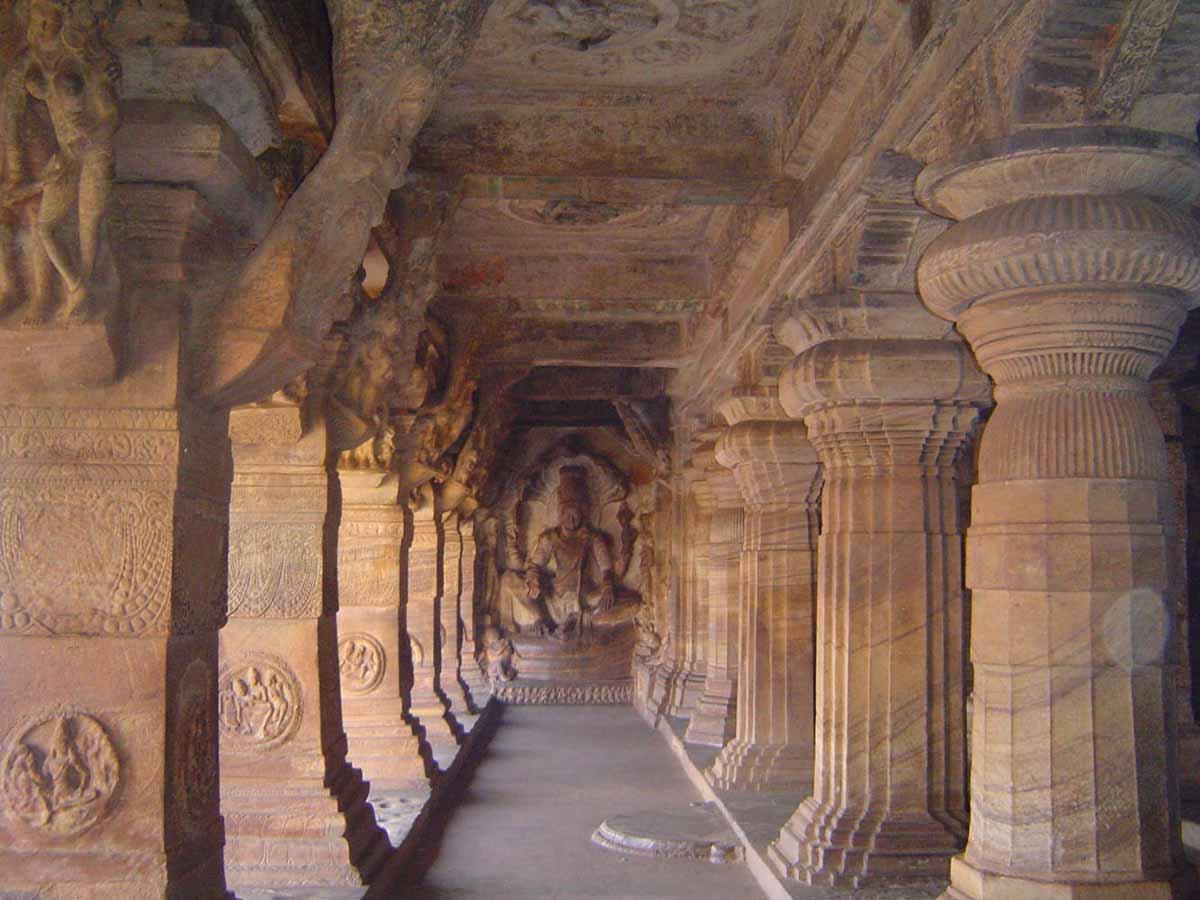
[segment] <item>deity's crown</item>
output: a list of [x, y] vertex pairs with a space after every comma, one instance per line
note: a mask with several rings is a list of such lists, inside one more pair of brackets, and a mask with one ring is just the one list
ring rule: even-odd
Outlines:
[[559, 505], [574, 505], [585, 509], [589, 504], [588, 477], [589, 473], [587, 467], [576, 465], [563, 465], [559, 471], [559, 483], [557, 492]]

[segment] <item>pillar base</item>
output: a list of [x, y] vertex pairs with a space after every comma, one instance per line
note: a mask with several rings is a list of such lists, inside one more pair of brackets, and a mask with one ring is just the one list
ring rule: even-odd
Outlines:
[[776, 868], [788, 877], [813, 886], [840, 887], [860, 887], [876, 879], [899, 880], [910, 878], [946, 877], [952, 856], [961, 851], [962, 837], [934, 817], [894, 818], [872, 825], [868, 817], [851, 809], [833, 810], [823, 808], [810, 797], [800, 807], [769, 848], [768, 854]]
[[810, 749], [789, 745], [758, 745], [735, 740], [725, 746], [705, 775], [715, 788], [725, 791], [752, 791], [757, 792], [774, 791], [807, 794], [812, 788], [814, 762]]
[[363, 885], [379, 873], [391, 852], [385, 833], [376, 825], [371, 807], [366, 802], [368, 786], [358, 769], [346, 764], [328, 789], [321, 778], [293, 776], [285, 778], [222, 778], [222, 804], [230, 837], [225, 853], [228, 882], [235, 891], [252, 887]]
[[462, 740], [461, 735], [449, 718], [447, 706], [443, 699], [438, 694], [414, 688], [409, 710], [410, 715], [416, 719], [432, 752], [434, 760], [439, 768], [444, 771], [452, 764]]
[[732, 739], [736, 732], [736, 681], [723, 681], [714, 685], [710, 678], [703, 695], [698, 700], [685, 735], [685, 742], [709, 746], [722, 747]]
[[1196, 871], [1190, 868], [1170, 880], [1097, 883], [1040, 881], [1031, 879], [1001, 875], [977, 869], [959, 856], [951, 861], [951, 885], [938, 900], [1132, 900], [1180, 900], [1197, 896], [1200, 886]]
[[411, 723], [405, 717], [402, 699], [396, 698], [343, 699], [343, 722], [348, 741], [348, 755], [352, 763], [360, 769], [373, 787], [407, 784], [419, 779], [427, 779], [433, 774], [433, 764], [427, 747], [423, 746]]
[[697, 673], [691, 670], [682, 670], [677, 673], [671, 684], [662, 714], [673, 717], [684, 718], [693, 715], [700, 697], [704, 691], [706, 679], [704, 672]]

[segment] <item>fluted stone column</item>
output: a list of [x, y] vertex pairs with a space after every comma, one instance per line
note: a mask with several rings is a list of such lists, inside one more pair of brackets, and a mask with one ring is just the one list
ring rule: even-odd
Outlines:
[[736, 718], [740, 565], [744, 535], [744, 501], [732, 472], [720, 469], [707, 472], [708, 492], [704, 495], [711, 503], [709, 531], [706, 674], [704, 690], [697, 702], [686, 733], [686, 741], [711, 746], [723, 746], [736, 735]]
[[465, 731], [470, 729], [474, 719], [461, 677], [462, 666], [460, 604], [462, 600], [464, 557], [464, 540], [460, 530], [460, 519], [458, 513], [448, 513], [442, 519], [443, 538], [441, 559], [443, 588], [440, 595], [438, 612], [440, 628], [438, 676], [438, 684], [447, 702], [449, 714], [458, 728]]
[[665, 715], [682, 718], [692, 717], [706, 681], [706, 662], [704, 656], [704, 645], [707, 633], [707, 614], [709, 547], [709, 513], [697, 500], [695, 478], [689, 478], [689, 489], [683, 500], [683, 528], [679, 534], [681, 567], [678, 633], [679, 645], [678, 664], [666, 703]]
[[662, 570], [666, 583], [662, 586], [661, 593], [665, 608], [663, 640], [650, 682], [647, 718], [654, 719], [661, 715], [670, 714], [671, 699], [678, 695], [676, 684], [682, 673], [686, 679], [687, 621], [683, 581], [683, 555], [681, 551], [684, 545], [686, 490], [677, 478], [672, 487], [669, 501], [659, 513], [665, 520], [662, 539], [659, 543], [666, 558]]
[[[229, 620], [220, 635], [221, 668], [217, 685], [221, 745], [220, 788], [228, 835], [226, 855], [229, 884], [235, 889], [281, 885], [356, 885], [373, 876], [385, 859], [389, 847], [366, 802], [367, 788], [358, 769], [349, 766], [338, 685], [336, 598], [325, 583], [326, 538], [337, 533], [337, 494], [330, 492], [325, 467], [326, 441], [323, 427], [301, 434], [299, 409], [285, 406], [235, 408], [230, 417], [234, 470], [229, 532]], [[332, 518], [326, 519], [332, 495]]]
[[395, 483], [383, 484], [384, 472], [372, 470], [346, 470], [336, 473], [341, 489], [341, 514], [337, 552], [339, 663], [344, 725], [349, 744], [349, 757], [371, 782], [372, 790], [426, 782], [431, 760], [405, 714], [402, 686], [401, 609], [401, 551], [405, 528], [404, 509], [398, 504]]
[[449, 706], [439, 687], [437, 667], [440, 655], [438, 646], [440, 639], [439, 605], [442, 588], [442, 527], [430, 505], [408, 513], [409, 538], [402, 564], [405, 574], [405, 625], [409, 644], [412, 675], [409, 710], [422, 727], [436, 763], [442, 770], [449, 767], [458, 751], [458, 736], [448, 715]]
[[987, 395], [987, 384], [962, 344], [947, 341], [854, 339], [823, 342], [800, 354], [781, 380], [781, 399], [788, 412], [803, 419], [825, 467], [818, 606], [816, 765], [812, 795], [800, 806], [771, 849], [773, 859], [792, 877], [816, 884], [858, 884], [870, 877], [944, 873], [964, 838], [964, 765], [963, 620], [956, 461]]
[[480, 570], [486, 562], [486, 554], [481, 554], [476, 535], [476, 516], [460, 520], [460, 532], [463, 545], [461, 573], [462, 577], [459, 608], [461, 642], [459, 654], [460, 664], [460, 677], [465, 688], [469, 711], [476, 714], [480, 712], [490, 696], [490, 686], [478, 661], [479, 647], [479, 630], [478, 617], [482, 604], [476, 590], [482, 590], [486, 580]]
[[816, 575], [817, 506], [821, 489], [820, 465], [802, 424], [791, 422], [747, 421], [729, 428], [717, 442], [717, 461], [733, 470], [745, 502], [743, 547], [739, 570], [739, 638], [736, 735], [723, 749], [707, 773], [711, 783], [724, 790], [787, 790], [802, 794], [808, 790], [812, 779], [814, 698], [813, 667], [815, 649], [814, 610]]
[[918, 270], [922, 297], [933, 312], [954, 320], [997, 385], [997, 407], [983, 434], [967, 549], [967, 582], [973, 597], [971, 652], [975, 675], [970, 838], [965, 854], [954, 861], [949, 898], [1178, 898], [1195, 896], [1196, 884], [1181, 855], [1175, 750], [1175, 663], [1167, 590], [1173, 517], [1162, 433], [1148, 401], [1147, 377], [1167, 353], [1200, 288], [1200, 227], [1188, 213], [1200, 192], [1200, 155], [1190, 141], [1121, 127], [1029, 132], [969, 151], [962, 158], [926, 169], [918, 183], [919, 199], [933, 211], [961, 221], [930, 246]]

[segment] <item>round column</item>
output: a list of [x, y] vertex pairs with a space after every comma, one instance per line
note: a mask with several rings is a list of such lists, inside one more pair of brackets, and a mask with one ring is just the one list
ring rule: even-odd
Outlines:
[[1166, 595], [1173, 516], [1163, 437], [1149, 402], [1148, 376], [1168, 352], [1200, 286], [1200, 228], [1187, 211], [1200, 192], [1200, 156], [1191, 142], [1122, 127], [1033, 131], [971, 150], [959, 160], [928, 167], [917, 182], [920, 202], [939, 214], [961, 220], [930, 247], [919, 268], [920, 291], [928, 308], [957, 325], [996, 384], [997, 407], [983, 435], [967, 545], [967, 583], [973, 593], [971, 652], [975, 677], [970, 836], [965, 854], [954, 862], [948, 898], [1163, 898], [1193, 896], [1180, 845], [1175, 748], [1174, 653]]

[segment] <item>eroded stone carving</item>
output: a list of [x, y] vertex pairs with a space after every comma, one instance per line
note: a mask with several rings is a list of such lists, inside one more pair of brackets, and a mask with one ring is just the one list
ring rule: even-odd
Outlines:
[[249, 748], [260, 748], [276, 746], [288, 740], [298, 726], [301, 714], [301, 697], [299, 685], [295, 676], [283, 661], [267, 654], [254, 653], [236, 664], [224, 667], [218, 684], [219, 722], [221, 730], [234, 744]]
[[502, 636], [496, 625], [487, 625], [484, 630], [484, 647], [480, 657], [488, 678], [492, 683], [512, 681], [518, 676], [513, 660], [514, 656], [519, 656], [510, 640]]
[[378, 687], [384, 677], [386, 664], [386, 654], [383, 647], [377, 639], [367, 633], [355, 633], [343, 637], [338, 643], [339, 668], [343, 690], [353, 694], [366, 694]]
[[106, 816], [121, 778], [121, 765], [111, 740], [100, 722], [89, 714], [64, 712], [49, 715], [26, 727], [13, 743], [6, 757], [3, 772], [3, 792], [11, 815], [38, 831], [57, 837], [70, 837], [84, 832]]
[[310, 523], [268, 521], [236, 522], [230, 526], [228, 605], [228, 615], [246, 618], [271, 616], [289, 618], [318, 614], [321, 602], [320, 577], [321, 568], [319, 528]]
[[528, 32], [531, 38], [575, 51], [585, 52], [608, 43], [654, 30], [663, 18], [663, 11], [651, 0], [604, 0], [600, 2], [584, 2], [580, 0], [527, 0], [513, 15], [513, 20], [520, 29]]
[[0, 163], [0, 314], [15, 306], [25, 306], [25, 324], [42, 324], [61, 301], [61, 317], [74, 321], [112, 301], [116, 292], [116, 275], [107, 246], [104, 221], [114, 180], [113, 138], [119, 123], [118, 103], [119, 63], [103, 42], [89, 4], [64, 0], [31, 0], [26, 21], [26, 44], [4, 77], [0, 113], [3, 159]]
[[180, 682], [174, 754], [175, 766], [173, 781], [176, 813], [185, 831], [195, 833], [204, 828], [206, 821], [205, 812], [211, 809], [215, 812], [217, 787], [217, 739], [210, 709], [211, 672], [207, 663], [197, 658], [189, 664]]
[[61, 483], [24, 487], [4, 486], [0, 491], [0, 631], [116, 635], [142, 634], [161, 627], [169, 612], [171, 545], [171, 495], [164, 490]]

